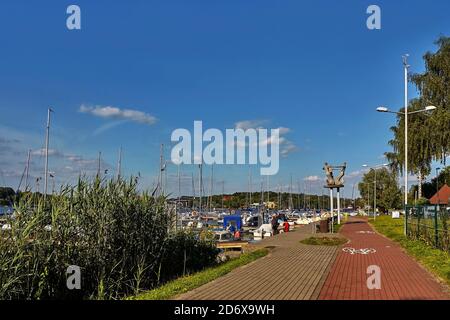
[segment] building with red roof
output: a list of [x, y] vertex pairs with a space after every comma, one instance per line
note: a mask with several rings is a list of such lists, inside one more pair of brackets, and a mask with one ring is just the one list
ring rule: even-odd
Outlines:
[[446, 184], [444, 184], [435, 195], [432, 196], [429, 201], [430, 201], [430, 203], [434, 205], [438, 204], [443, 205], [447, 205], [449, 204], [450, 192], [450, 187]]

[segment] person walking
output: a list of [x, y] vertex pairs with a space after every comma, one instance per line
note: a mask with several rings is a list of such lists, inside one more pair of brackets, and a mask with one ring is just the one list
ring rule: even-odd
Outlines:
[[289, 232], [289, 228], [290, 228], [288, 220], [285, 218], [283, 226], [284, 228], [284, 232]]
[[273, 215], [272, 218], [271, 222], [273, 233], [273, 235], [276, 235], [278, 232], [278, 220], [276, 215]]

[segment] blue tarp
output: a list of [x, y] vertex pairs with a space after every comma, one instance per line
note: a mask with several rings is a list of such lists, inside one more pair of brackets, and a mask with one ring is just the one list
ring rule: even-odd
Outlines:
[[224, 216], [223, 221], [224, 227], [225, 229], [231, 224], [235, 226], [238, 230], [241, 230], [242, 228], [242, 219], [240, 215], [227, 215], [229, 216]]

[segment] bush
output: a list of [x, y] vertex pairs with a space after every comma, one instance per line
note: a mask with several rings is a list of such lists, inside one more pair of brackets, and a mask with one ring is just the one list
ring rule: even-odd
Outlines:
[[[129, 182], [123, 180], [105, 181], [80, 179], [76, 187], [65, 187], [59, 195], [48, 196], [45, 201], [41, 195], [29, 194], [21, 198], [15, 209], [15, 217], [8, 222], [12, 225], [10, 231], [0, 233], [0, 299], [87, 299], [115, 299], [152, 288], [183, 273], [184, 250], [187, 254], [186, 269], [190, 272], [197, 271], [212, 264], [215, 260], [217, 252], [212, 243], [195, 239], [193, 235], [186, 233], [170, 233], [171, 218], [165, 205], [165, 199], [151, 197], [147, 193], [141, 194], [137, 191], [137, 181], [131, 178]], [[81, 267], [81, 290], [68, 290], [66, 286], [66, 270], [71, 264]]]

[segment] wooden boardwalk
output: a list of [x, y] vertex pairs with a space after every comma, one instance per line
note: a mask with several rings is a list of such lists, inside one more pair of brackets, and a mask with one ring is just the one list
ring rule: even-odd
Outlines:
[[176, 297], [181, 300], [289, 300], [302, 300], [317, 299], [326, 278], [337, 254], [338, 247], [314, 246], [302, 245], [299, 241], [310, 236], [311, 226], [297, 226], [295, 231], [278, 235], [274, 237], [265, 239], [259, 243], [257, 247], [274, 247], [268, 255], [245, 266], [236, 269], [224, 276], [198, 288]]
[[[344, 246], [356, 249], [371, 248], [377, 251], [366, 254], [351, 254], [340, 250], [338, 256], [324, 285], [320, 294], [320, 299], [329, 300], [344, 299], [387, 300], [432, 299], [450, 299], [445, 287], [438, 283], [433, 276], [403, 251], [399, 245], [379, 234], [374, 231], [364, 218], [353, 218], [341, 228], [341, 233], [351, 241]], [[367, 268], [372, 265], [379, 266], [381, 273], [381, 289], [368, 289], [367, 284], [368, 277]]]

